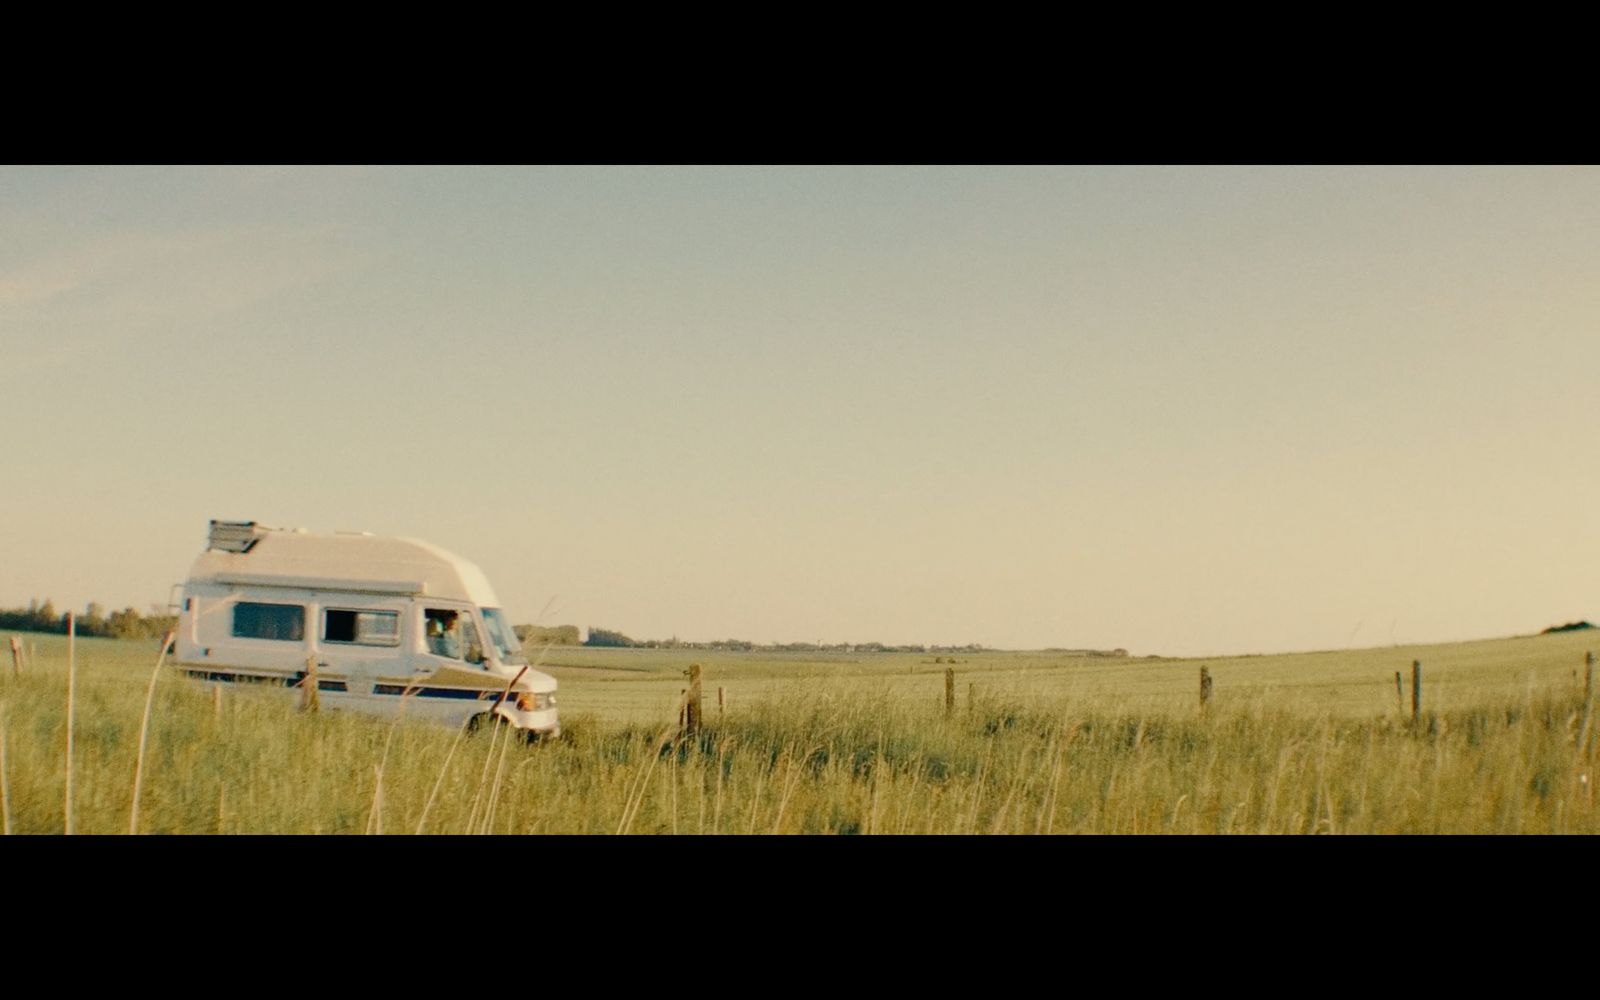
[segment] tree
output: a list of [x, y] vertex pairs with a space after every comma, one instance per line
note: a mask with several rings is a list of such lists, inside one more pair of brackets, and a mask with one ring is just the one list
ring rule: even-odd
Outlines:
[[531, 625], [516, 625], [513, 630], [521, 643], [540, 646], [547, 644], [560, 645], [581, 645], [578, 627], [573, 625], [546, 627]]
[[619, 647], [632, 648], [638, 645], [636, 641], [620, 632], [592, 627], [588, 629], [589, 635], [585, 645], [593, 647]]

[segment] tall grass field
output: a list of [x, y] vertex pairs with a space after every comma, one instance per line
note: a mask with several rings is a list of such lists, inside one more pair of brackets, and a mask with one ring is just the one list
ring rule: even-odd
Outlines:
[[[23, 634], [37, 654], [17, 672], [0, 659], [0, 788], [6, 833], [56, 835], [69, 827], [74, 833], [605, 834], [1179, 834], [1600, 833], [1595, 794], [1598, 721], [1585, 685], [1585, 652], [1600, 649], [1595, 631], [1467, 643], [1206, 660], [1077, 657], [1047, 653], [915, 654], [785, 654], [557, 647], [530, 651], [559, 682], [564, 737], [531, 746], [492, 729], [469, 735], [423, 721], [301, 710], [294, 693], [202, 684], [163, 668], [150, 689], [158, 643], [83, 638], [76, 641], [69, 761], [67, 641], [61, 636]], [[705, 725], [696, 735], [679, 734], [678, 708], [691, 662], [704, 668]], [[1421, 714], [1412, 720], [1412, 661], [1422, 661]], [[1209, 703], [1199, 704], [1200, 667], [1214, 679]], [[946, 712], [946, 669], [955, 671], [955, 708]]]

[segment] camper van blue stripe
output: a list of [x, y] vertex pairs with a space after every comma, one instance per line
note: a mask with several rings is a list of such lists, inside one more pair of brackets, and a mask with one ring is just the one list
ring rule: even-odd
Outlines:
[[204, 681], [235, 683], [283, 684], [291, 687], [298, 683], [298, 678], [279, 675], [268, 675], [216, 670], [205, 670], [187, 669], [183, 672], [191, 678]]
[[[409, 694], [429, 698], [480, 700], [493, 700], [501, 694], [499, 690], [444, 687], [414, 687], [398, 684], [377, 683], [372, 690], [372, 694], [397, 696]], [[302, 684], [306, 676], [303, 670], [290, 675], [272, 675], [210, 669], [184, 669], [186, 675], [197, 680], [232, 683], [280, 684], [293, 689]], [[349, 689], [346, 680], [318, 679], [318, 690], [348, 693]], [[511, 692], [506, 699], [514, 700], [516, 692]]]
[[[290, 676], [253, 674], [227, 671], [186, 669], [184, 673], [191, 678], [206, 681], [232, 683], [280, 684], [292, 688], [301, 684], [305, 676], [303, 671]], [[344, 680], [318, 679], [318, 689], [323, 691], [346, 692], [349, 688]]]
[[436, 687], [409, 687], [404, 685], [379, 683], [374, 686], [373, 695], [404, 695], [408, 693], [422, 697], [485, 700], [489, 700], [498, 696], [499, 691], [472, 689]]

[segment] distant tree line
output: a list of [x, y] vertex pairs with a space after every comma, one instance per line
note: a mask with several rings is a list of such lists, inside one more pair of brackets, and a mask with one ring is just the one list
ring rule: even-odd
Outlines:
[[1129, 656], [1129, 652], [1121, 647], [1110, 650], [1084, 649], [1072, 649], [1056, 647], [1048, 647], [1041, 652], [1078, 657], [1107, 657], [1124, 658]]
[[560, 645], [581, 645], [581, 636], [577, 626], [569, 625], [549, 627], [530, 625], [516, 625], [513, 629], [520, 642], [530, 645], [542, 646], [547, 644]]
[[1563, 625], [1549, 627], [1541, 631], [1541, 634], [1549, 634], [1587, 630], [1596, 628], [1596, 626], [1586, 620], [1567, 623]]
[[[83, 613], [75, 616], [75, 633], [84, 636], [129, 639], [159, 639], [176, 626], [178, 616], [153, 612], [149, 615], [142, 615], [132, 607], [106, 614], [101, 604], [90, 602]], [[62, 634], [67, 633], [67, 615], [56, 611], [51, 600], [47, 598], [42, 604], [37, 599], [31, 600], [28, 608], [0, 609], [0, 630], [26, 631]]]

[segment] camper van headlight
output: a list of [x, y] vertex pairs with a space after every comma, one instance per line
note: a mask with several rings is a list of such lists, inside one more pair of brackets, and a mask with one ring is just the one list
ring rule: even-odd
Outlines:
[[518, 695], [516, 703], [519, 710], [524, 711], [537, 711], [555, 707], [555, 697], [553, 693], [543, 694], [538, 694], [530, 692], [523, 692]]

